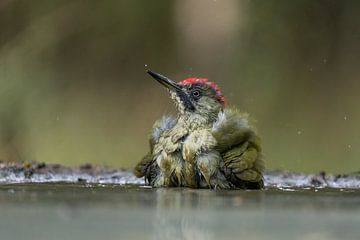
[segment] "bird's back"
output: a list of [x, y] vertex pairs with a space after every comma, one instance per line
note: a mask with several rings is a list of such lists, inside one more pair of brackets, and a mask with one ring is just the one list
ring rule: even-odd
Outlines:
[[217, 142], [216, 148], [222, 156], [222, 170], [231, 186], [235, 188], [258, 189], [263, 187], [263, 175], [264, 167], [263, 156], [261, 152], [261, 147], [260, 140], [253, 125], [252, 124], [248, 114], [241, 112], [234, 108], [228, 108], [219, 114], [217, 121], [213, 124], [212, 133]]

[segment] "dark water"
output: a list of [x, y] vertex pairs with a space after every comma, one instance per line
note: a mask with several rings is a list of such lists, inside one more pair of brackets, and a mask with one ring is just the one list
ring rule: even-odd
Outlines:
[[360, 239], [360, 190], [351, 189], [315, 188], [284, 189], [270, 188], [260, 191], [238, 191], [178, 189], [152, 189], [134, 185], [115, 185], [54, 183], [42, 184], [29, 183], [21, 184], [0, 185], [0, 239], [15, 239], [19, 240], [66, 239]]

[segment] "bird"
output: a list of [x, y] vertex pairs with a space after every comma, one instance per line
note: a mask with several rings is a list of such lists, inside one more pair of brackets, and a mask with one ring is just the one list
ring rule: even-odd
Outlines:
[[170, 98], [174, 103], [178, 113], [177, 117], [166, 115], [156, 121], [151, 131], [149, 140], [150, 150], [135, 167], [133, 171], [136, 177], [140, 178], [144, 177], [147, 185], [154, 187], [177, 187], [223, 189], [262, 189], [264, 185], [264, 159], [261, 146], [261, 140], [256, 131], [254, 124], [248, 113], [242, 112], [233, 106], [228, 106], [226, 99], [218, 85], [206, 78], [199, 78], [193, 77], [177, 82], [151, 70], [147, 70], [148, 74], [168, 90]]

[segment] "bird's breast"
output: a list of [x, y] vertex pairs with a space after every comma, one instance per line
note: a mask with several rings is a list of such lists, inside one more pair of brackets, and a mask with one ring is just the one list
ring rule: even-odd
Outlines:
[[197, 129], [190, 132], [184, 129], [177, 129], [175, 128], [170, 131], [162, 135], [157, 142], [154, 147], [154, 155], [165, 154], [167, 155], [176, 154], [180, 152], [183, 160], [192, 162], [196, 156], [202, 152], [209, 150], [213, 148], [217, 145], [217, 141], [212, 134], [210, 129], [207, 128]]
[[175, 132], [178, 134], [165, 134], [160, 137], [154, 148], [154, 159], [166, 178], [168, 178], [177, 183], [176, 185], [187, 186], [196, 186], [196, 173], [197, 159], [202, 153], [207, 152], [215, 147], [217, 143], [215, 139], [212, 135], [210, 129], [198, 129], [191, 132], [183, 132], [183, 134], [179, 134], [179, 131]]
[[196, 157], [203, 152], [205, 152], [215, 147], [217, 143], [216, 140], [211, 133], [209, 129], [198, 129], [200, 130], [196, 130], [189, 134], [189, 135], [185, 140], [182, 145], [182, 156], [185, 161], [187, 161], [191, 162], [195, 161]]

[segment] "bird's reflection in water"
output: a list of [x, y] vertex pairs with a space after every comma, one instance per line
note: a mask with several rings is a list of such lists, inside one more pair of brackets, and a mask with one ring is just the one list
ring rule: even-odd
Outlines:
[[[156, 189], [156, 211], [153, 223], [153, 239], [207, 239], [215, 239], [215, 232], [221, 220], [215, 217], [213, 209], [222, 208], [226, 205], [227, 199], [217, 195], [215, 191], [207, 190], [179, 189]], [[231, 198], [231, 206], [241, 205], [242, 199], [239, 195]]]

